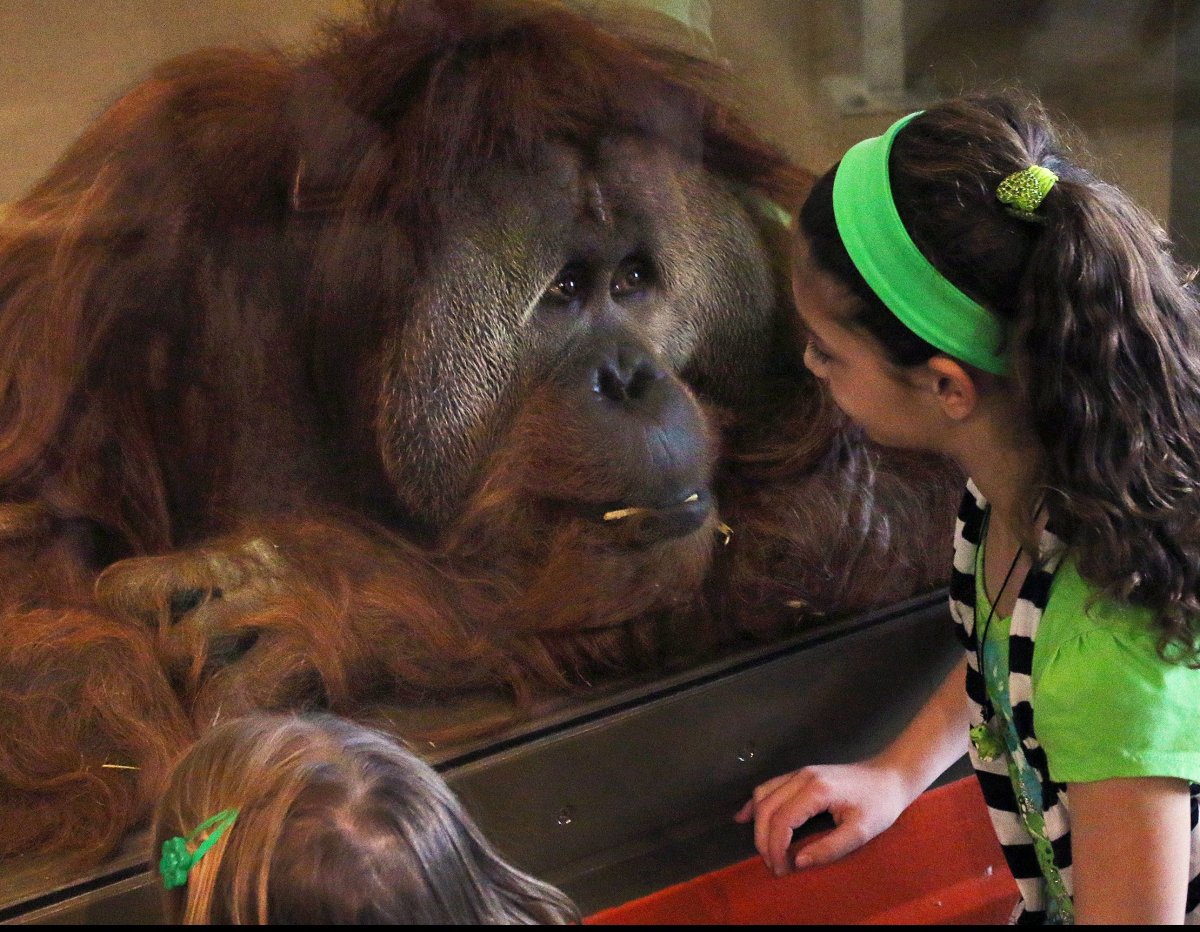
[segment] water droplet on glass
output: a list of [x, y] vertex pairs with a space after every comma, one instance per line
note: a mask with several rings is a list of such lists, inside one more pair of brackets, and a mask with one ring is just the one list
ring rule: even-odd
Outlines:
[[565, 826], [570, 824], [574, 821], [575, 811], [573, 806], [566, 806], [559, 810], [556, 819], [557, 824]]
[[757, 748], [753, 742], [747, 742], [737, 753], [737, 758], [740, 762], [745, 763], [749, 762], [756, 756]]

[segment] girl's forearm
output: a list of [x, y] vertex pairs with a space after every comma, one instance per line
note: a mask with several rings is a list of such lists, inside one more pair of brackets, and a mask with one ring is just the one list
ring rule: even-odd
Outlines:
[[940, 775], [966, 753], [970, 718], [970, 703], [965, 691], [966, 660], [965, 656], [952, 670], [899, 737], [872, 760], [873, 765], [895, 772], [910, 802], [918, 796]]

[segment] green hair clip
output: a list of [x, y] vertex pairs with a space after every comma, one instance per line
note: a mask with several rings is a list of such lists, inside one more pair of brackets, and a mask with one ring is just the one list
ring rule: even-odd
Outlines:
[[1026, 220], [1036, 220], [1035, 212], [1058, 179], [1057, 175], [1050, 170], [1039, 165], [1032, 165], [1025, 169], [1011, 174], [1004, 179], [996, 189], [996, 197], [1009, 208], [1012, 214]]
[[[187, 883], [190, 870], [216, 843], [237, 818], [238, 809], [230, 808], [221, 811], [198, 825], [187, 837], [175, 836], [167, 839], [163, 842], [159, 870], [165, 890], [170, 890], [183, 886]], [[200, 833], [209, 828], [213, 829], [194, 852], [188, 850], [188, 846]]]

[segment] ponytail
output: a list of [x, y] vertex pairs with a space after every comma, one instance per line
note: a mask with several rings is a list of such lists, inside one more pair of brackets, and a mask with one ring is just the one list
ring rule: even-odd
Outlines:
[[1019, 345], [1017, 372], [1046, 461], [1044, 483], [1051, 520], [1072, 545], [1081, 575], [1114, 597], [1156, 611], [1163, 652], [1196, 664], [1200, 574], [1200, 472], [1195, 459], [1200, 446], [1200, 306], [1159, 225], [1119, 190], [1066, 163], [1051, 166], [1061, 179], [1039, 213], [1043, 223], [1020, 283], [1014, 340]]

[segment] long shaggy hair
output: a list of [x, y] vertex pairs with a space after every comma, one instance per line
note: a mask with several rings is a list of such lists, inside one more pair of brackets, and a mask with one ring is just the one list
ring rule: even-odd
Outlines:
[[[208, 48], [170, 61], [115, 103], [6, 217], [0, 231], [0, 721], [0, 798], [8, 826], [0, 852], [47, 846], [101, 852], [147, 812], [168, 761], [215, 720], [248, 711], [323, 708], [353, 716], [378, 703], [449, 700], [470, 689], [503, 687], [526, 709], [533, 696], [589, 683], [597, 673], [659, 668], [731, 644], [803, 630], [826, 615], [856, 612], [928, 590], [945, 580], [957, 478], [946, 464], [872, 448], [851, 430], [804, 368], [787, 279], [786, 232], [773, 214], [799, 203], [812, 180], [739, 119], [725, 70], [663, 31], [596, 21], [552, 0], [377, 0], [299, 53]], [[657, 468], [629, 469], [621, 439], [579, 419], [580, 402], [559, 384], [567, 342], [537, 354], [537, 335], [504, 319], [533, 309], [569, 256], [545, 229], [605, 213], [640, 182], [641, 249], [662, 248], [659, 316], [624, 324], [623, 338], [640, 340], [685, 418], [688, 440]], [[659, 540], [645, 514], [608, 527], [602, 505], [690, 454], [715, 506], [695, 533]], [[569, 188], [568, 171], [609, 181]]]

